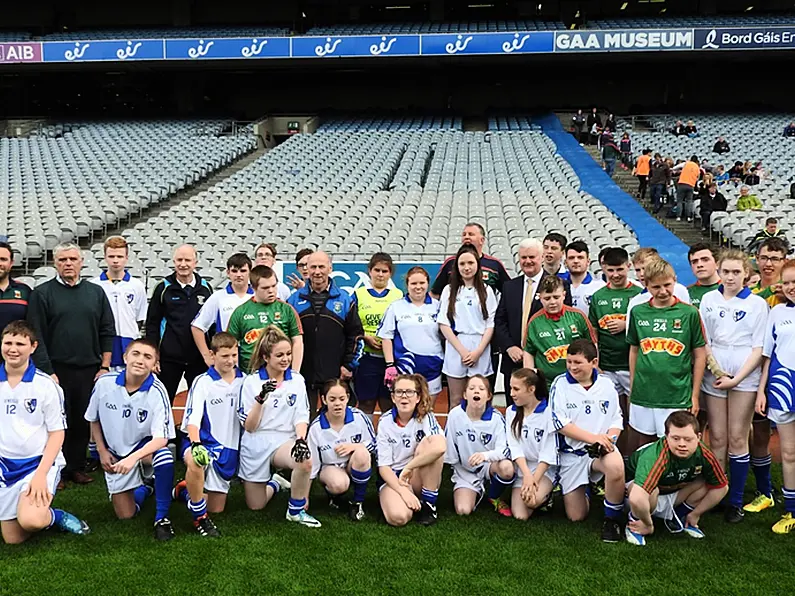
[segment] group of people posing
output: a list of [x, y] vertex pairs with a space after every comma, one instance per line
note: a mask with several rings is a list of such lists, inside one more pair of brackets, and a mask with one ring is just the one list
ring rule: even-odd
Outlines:
[[[707, 244], [692, 247], [688, 255], [698, 283], [687, 289], [677, 282], [674, 270], [653, 248], [639, 249], [631, 258], [623, 248], [606, 248], [598, 256], [602, 277], [591, 274], [589, 246], [556, 233], [519, 243], [519, 275], [512, 280], [501, 263], [483, 252], [486, 232], [477, 224], [466, 225], [458, 254], [445, 261], [434, 282], [421, 266], [407, 271], [404, 294], [389, 285], [394, 266], [388, 254], [378, 253], [369, 261], [370, 284], [349, 295], [334, 285], [329, 256], [321, 252], [298, 254], [305, 266], [286, 303], [277, 298], [279, 283], [271, 266], [251, 264], [243, 254], [229, 257], [230, 285], [200, 301], [187, 332], [207, 370], [192, 377], [180, 434], [176, 432], [171, 409], [173, 396], [163, 376], [169, 328], [165, 315], [157, 338], [120, 338], [122, 366], [98, 373], [88, 404], [78, 415], [90, 424], [92, 453], [101, 466], [117, 517], [135, 516], [149, 495], [155, 498], [155, 536], [164, 541], [175, 535], [168, 517], [173, 500], [185, 503], [201, 536], [221, 535], [209, 515], [223, 510], [232, 478], [240, 477], [249, 509], [260, 510], [281, 490], [290, 491], [286, 519], [312, 528], [322, 525], [308, 510], [311, 481], [323, 484], [331, 507], [344, 510], [354, 522], [365, 518], [364, 496], [375, 470], [381, 511], [389, 525], [434, 524], [444, 464], [451, 465], [455, 512], [470, 515], [484, 497], [499, 515], [525, 519], [548, 506], [559, 488], [567, 516], [575, 522], [585, 518], [598, 483], [604, 481], [603, 541], [643, 545], [659, 517], [668, 530], [701, 539], [700, 516], [720, 504], [729, 523], [775, 505], [770, 477], [770, 421], [777, 425], [782, 447], [785, 513], [773, 530], [785, 534], [795, 527], [795, 400], [793, 394], [795, 323], [788, 310], [795, 302], [795, 263], [786, 260], [786, 246], [774, 237], [763, 242], [755, 256], [762, 280], [749, 288], [750, 263], [741, 251], [714, 253]], [[0, 519], [5, 542], [20, 542], [33, 532], [53, 525], [78, 534], [89, 530], [84, 522], [51, 506], [63, 462], [64, 394], [56, 379], [35, 368], [36, 352], [47, 337], [38, 326], [15, 320], [3, 329], [0, 403]], [[147, 310], [162, 315], [177, 302], [166, 292], [173, 286], [189, 287], [195, 264], [179, 248], [175, 256], [176, 278], [157, 286]], [[498, 369], [502, 372], [508, 406], [504, 415], [491, 403]], [[444, 430], [433, 410], [445, 376], [449, 403]], [[174, 484], [174, 455], [167, 444], [177, 441], [186, 467], [186, 479]], [[758, 494], [750, 503], [743, 502], [746, 477], [753, 466]], [[128, 299], [111, 301], [116, 322], [123, 318]], [[700, 440], [703, 423], [709, 425], [709, 448]], [[119, 263], [105, 277], [125, 279]], [[381, 406], [376, 433], [373, 418], [376, 405]]]

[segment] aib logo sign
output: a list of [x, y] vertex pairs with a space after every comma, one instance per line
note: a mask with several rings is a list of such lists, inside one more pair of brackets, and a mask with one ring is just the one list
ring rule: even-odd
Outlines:
[[31, 62], [42, 62], [42, 52], [40, 43], [5, 43], [0, 45], [0, 62], [8, 63]]

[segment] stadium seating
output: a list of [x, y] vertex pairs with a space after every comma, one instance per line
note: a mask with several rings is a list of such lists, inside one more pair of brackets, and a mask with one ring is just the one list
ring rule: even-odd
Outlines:
[[11, 31], [7, 32], [3, 31], [5, 32], [0, 32], [0, 42], [28, 41], [31, 37], [30, 33], [24, 32], [17, 32]]
[[[254, 136], [213, 136], [232, 121], [197, 121], [167, 122], [145, 123], [79, 124], [46, 128], [40, 137], [0, 139], [0, 235], [8, 235], [11, 243], [19, 251], [18, 260], [42, 259], [56, 244], [104, 233], [109, 225], [121, 223], [152, 205], [210, 175], [244, 153], [257, 148]], [[64, 127], [73, 131], [64, 133]]]
[[545, 31], [566, 29], [564, 23], [557, 21], [533, 20], [493, 20], [495, 21], [434, 23], [429, 22], [409, 23], [385, 23], [336, 25], [310, 28], [305, 35], [338, 35], [399, 34], [421, 34], [473, 32], [483, 33], [511, 31]]
[[132, 29], [116, 29], [82, 30], [55, 33], [43, 36], [41, 39], [45, 41], [100, 40], [182, 38], [191, 38], [210, 37], [215, 38], [232, 37], [274, 37], [287, 36], [290, 32], [288, 28], [265, 27], [190, 27], [188, 28]]
[[656, 17], [641, 17], [602, 19], [588, 21], [587, 28], [594, 29], [680, 28], [697, 27], [741, 27], [763, 25], [790, 25], [795, 23], [795, 13], [761, 14], [746, 13], [738, 15], [684, 16]]
[[[437, 262], [458, 249], [462, 225], [473, 219], [487, 228], [489, 251], [513, 269], [519, 240], [558, 229], [572, 239], [585, 239], [596, 253], [601, 247], [618, 243], [633, 251], [638, 245], [633, 233], [593, 197], [578, 191], [579, 181], [570, 166], [556, 154], [552, 140], [539, 132], [466, 132], [451, 129], [401, 130], [396, 127], [414, 122], [358, 122], [343, 119], [326, 123], [320, 132], [310, 135], [296, 135], [221, 182], [123, 231], [133, 249], [132, 273], [148, 279], [150, 285], [169, 272], [173, 248], [180, 242], [195, 242], [200, 248], [200, 270], [215, 284], [223, 283], [225, 260], [232, 251], [250, 251], [259, 240], [275, 242], [281, 254], [290, 255], [305, 245], [327, 250], [339, 261], [365, 260], [378, 250], [387, 250], [395, 259]], [[93, 246], [93, 263], [102, 259], [102, 244]]]

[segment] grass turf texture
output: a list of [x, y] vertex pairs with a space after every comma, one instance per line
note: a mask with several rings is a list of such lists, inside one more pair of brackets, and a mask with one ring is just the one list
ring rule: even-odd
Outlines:
[[[43, 532], [21, 546], [0, 545], [0, 595], [47, 594], [250, 594], [468, 594], [638, 594], [785, 594], [792, 588], [792, 573], [789, 566], [770, 563], [785, 560], [794, 547], [792, 537], [774, 535], [770, 529], [781, 513], [781, 505], [760, 514], [747, 514], [743, 523], [729, 526], [718, 513], [708, 513], [700, 523], [708, 538], [698, 541], [681, 534], [670, 535], [659, 521], [645, 549], [623, 543], [611, 545], [599, 541], [602, 516], [601, 498], [595, 499], [588, 521], [576, 525], [567, 521], [559, 498], [553, 513], [523, 522], [497, 516], [485, 501], [471, 517], [457, 517], [453, 511], [450, 479], [447, 469], [439, 503], [439, 522], [429, 529], [413, 523], [403, 528], [389, 528], [381, 518], [373, 480], [366, 502], [367, 519], [355, 525], [343, 514], [329, 510], [323, 490], [315, 483], [310, 500], [310, 512], [324, 523], [321, 529], [308, 529], [284, 520], [288, 495], [283, 491], [261, 512], [247, 511], [241, 485], [234, 484], [224, 513], [212, 516], [223, 535], [221, 539], [205, 539], [195, 534], [185, 504], [174, 503], [170, 514], [177, 536], [169, 543], [157, 543], [152, 536], [153, 498], [147, 500], [141, 515], [127, 522], [116, 521], [100, 473], [91, 486], [69, 488], [58, 495], [54, 503], [88, 520], [93, 532], [85, 537]], [[780, 466], [774, 466], [774, 483], [780, 487]]]

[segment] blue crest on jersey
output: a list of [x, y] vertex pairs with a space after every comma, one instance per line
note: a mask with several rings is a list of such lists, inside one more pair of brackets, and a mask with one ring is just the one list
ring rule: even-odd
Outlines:
[[539, 442], [542, 440], [544, 434], [544, 430], [542, 429], [537, 428], [535, 429], [534, 430], [534, 436], [536, 441]]
[[126, 294], [126, 300], [128, 304], [132, 304], [134, 300], [135, 296], [135, 295], [131, 293], [127, 293], [129, 294]]
[[492, 438], [493, 438], [492, 434], [488, 433], [481, 433], [480, 437], [481, 441], [484, 445], [486, 445], [491, 442]]
[[142, 423], [147, 419], [148, 415], [148, 411], [143, 409], [138, 409], [137, 414], [137, 419], [139, 423]]
[[744, 318], [747, 313], [744, 311], [735, 311], [733, 316], [734, 322], [738, 322]]
[[343, 309], [343, 305], [341, 302], [337, 301], [333, 303], [333, 309], [334, 313], [339, 315], [341, 314]]
[[24, 406], [26, 411], [31, 414], [34, 413], [35, 410], [37, 406], [37, 399], [35, 398], [31, 398], [29, 399], [25, 399], [24, 402]]
[[592, 303], [592, 296], [586, 296], [585, 299], [586, 304], [587, 304], [590, 306]]
[[295, 394], [290, 394], [287, 399], [288, 405], [292, 407], [295, 403], [297, 399], [297, 395]]
[[353, 443], [360, 443], [361, 441], [362, 435], [360, 434], [355, 434], [351, 439]]
[[416, 432], [415, 438], [417, 443], [421, 442], [422, 440], [425, 436], [425, 431], [421, 429]]
[[603, 414], [607, 414], [608, 409], [609, 405], [609, 401], [603, 400], [604, 401], [600, 401], [600, 408]]

